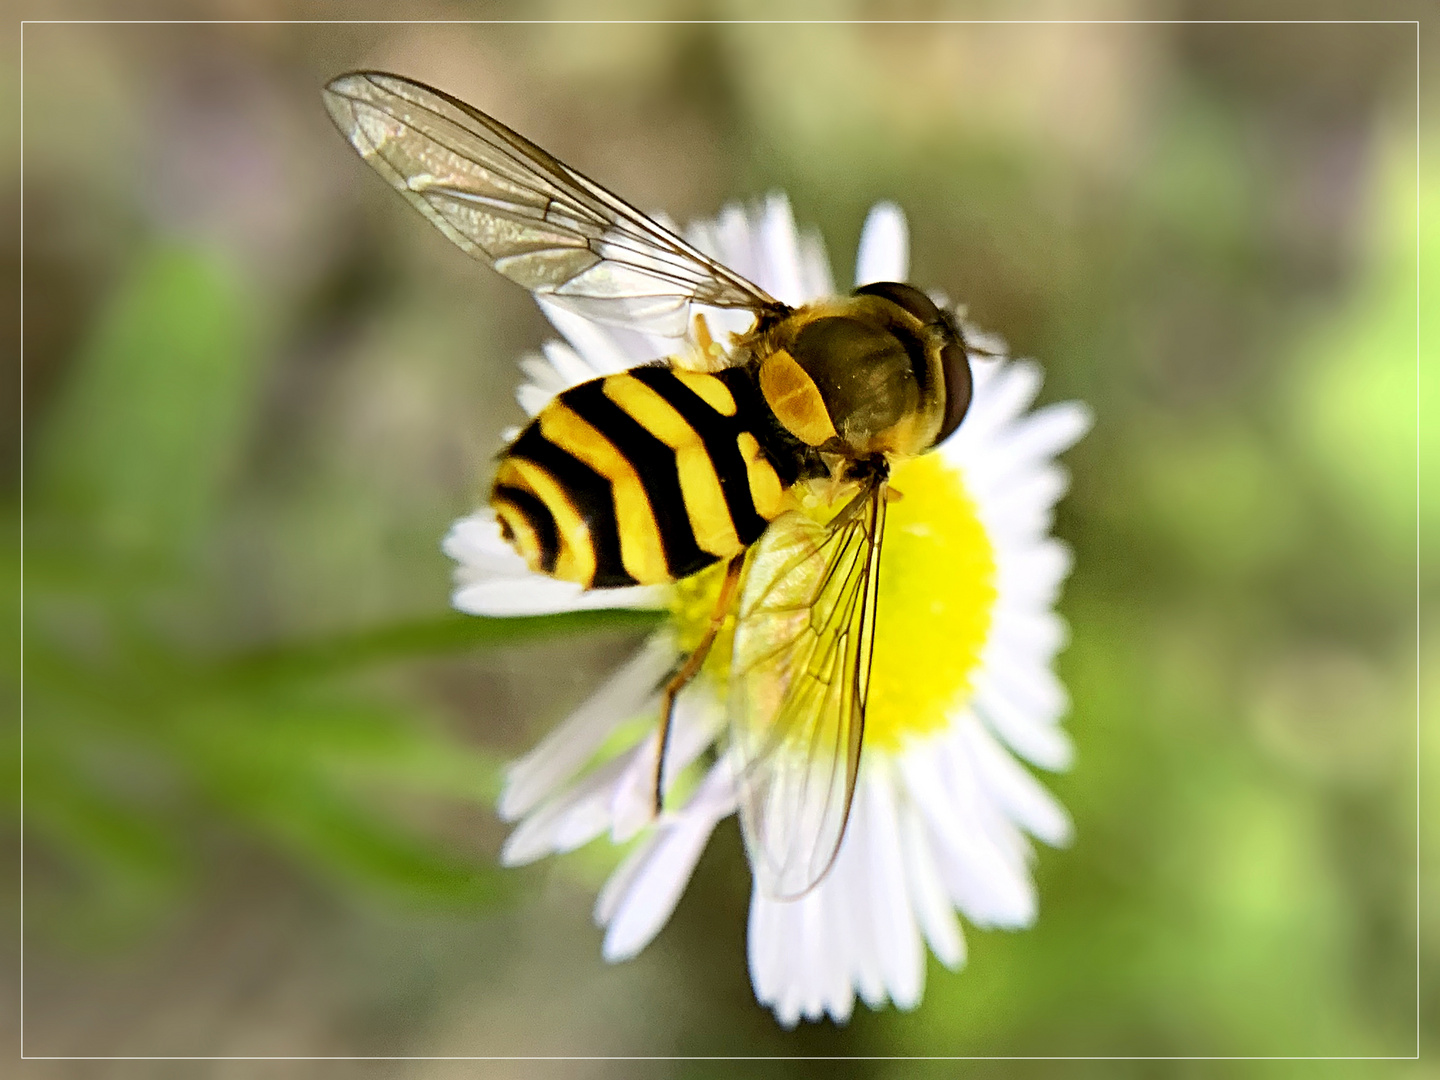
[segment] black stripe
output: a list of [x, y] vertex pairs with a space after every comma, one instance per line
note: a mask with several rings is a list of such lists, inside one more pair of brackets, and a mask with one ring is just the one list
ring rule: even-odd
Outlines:
[[830, 473], [815, 449], [801, 442], [774, 417], [759, 388], [755, 370], [737, 367], [720, 371], [718, 375], [730, 390], [737, 403], [737, 417], [748, 418], [744, 428], [753, 434], [784, 487], [788, 488], [801, 479], [823, 478]]
[[610, 482], [569, 453], [552, 443], [540, 433], [538, 422], [531, 422], [509, 449], [509, 454], [533, 462], [552, 476], [567, 495], [589, 528], [596, 565], [592, 588], [623, 587], [637, 583], [625, 569], [621, 560], [619, 537]]
[[497, 484], [492, 497], [506, 501], [529, 525], [540, 547], [541, 567], [545, 573], [553, 573], [558, 556], [559, 548], [558, 530], [552, 514], [543, 501], [527, 490], [511, 485]]
[[748, 472], [737, 442], [738, 435], [747, 428], [739, 419], [747, 414], [739, 398], [735, 417], [726, 417], [716, 411], [665, 367], [645, 366], [630, 373], [658, 394], [675, 409], [700, 437], [719, 480], [728, 510], [740, 541], [747, 546], [757, 540], [768, 524], [756, 511], [750, 489]]
[[668, 570], [673, 578], [685, 577], [714, 562], [717, 558], [699, 548], [688, 517], [674, 451], [603, 393], [603, 380], [593, 380], [564, 392], [559, 399], [604, 436], [635, 470], [638, 475], [657, 525]]

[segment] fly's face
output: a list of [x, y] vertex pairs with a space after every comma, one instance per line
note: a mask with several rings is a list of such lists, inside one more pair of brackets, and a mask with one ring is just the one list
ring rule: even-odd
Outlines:
[[921, 291], [904, 283], [884, 282], [862, 286], [850, 297], [805, 307], [766, 330], [758, 347], [760, 388], [775, 417], [804, 444], [854, 461], [887, 456], [912, 456], [930, 449], [956, 429], [968, 406], [971, 391], [970, 372], [964, 344], [953, 321]]

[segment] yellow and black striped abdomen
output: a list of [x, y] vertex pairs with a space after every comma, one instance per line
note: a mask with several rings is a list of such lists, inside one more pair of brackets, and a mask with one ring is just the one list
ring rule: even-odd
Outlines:
[[704, 375], [655, 365], [592, 380], [562, 392], [538, 414], [503, 455], [490, 499], [504, 532], [533, 570], [595, 588], [664, 583], [681, 578], [746, 549], [783, 510], [783, 495], [800, 473], [790, 441], [770, 419], [751, 372], [740, 368]]

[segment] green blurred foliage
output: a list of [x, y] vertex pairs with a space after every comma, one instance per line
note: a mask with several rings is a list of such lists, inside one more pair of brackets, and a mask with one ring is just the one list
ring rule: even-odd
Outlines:
[[[213, 561], [207, 559], [255, 405], [265, 334], [233, 269], [201, 250], [171, 247], [140, 252], [82, 346], [66, 391], [34, 446], [25, 516], [25, 820], [51, 887], [31, 916], [74, 944], [124, 938], [173, 908], [207, 830], [229, 827], [277, 846], [307, 870], [426, 903], [482, 905], [505, 893], [493, 870], [402, 824], [383, 797], [387, 791], [490, 805], [498, 790], [494, 755], [447, 737], [393, 692], [356, 682], [353, 671], [514, 636], [515, 627], [453, 617], [294, 646], [237, 649], [213, 603]], [[520, 634], [565, 632], [582, 618], [521, 621]]]
[[[158, 567], [192, 562], [214, 517], [234, 467], [244, 421], [253, 409], [260, 330], [246, 315], [252, 309], [233, 273], [198, 251], [160, 250], [139, 254], [80, 353], [67, 393], [34, 448], [37, 458], [31, 497], [54, 513], [59, 530], [68, 524], [87, 550]], [[45, 536], [45, 554], [55, 552], [56, 542]]]
[[1292, 421], [1308, 455], [1322, 468], [1336, 498], [1360, 510], [1353, 515], [1392, 558], [1396, 574], [1408, 573], [1417, 529], [1430, 536], [1440, 527], [1440, 500], [1417, 485], [1416, 464], [1440, 461], [1440, 428], [1420, 421], [1422, 406], [1432, 405], [1440, 388], [1434, 363], [1421, 364], [1420, 344], [1440, 332], [1440, 158], [1427, 143], [1417, 165], [1408, 139], [1396, 134], [1386, 141], [1364, 257], [1365, 271], [1358, 293], [1337, 318], [1321, 321], [1295, 348], [1297, 367]]
[[[1415, 349], [1440, 335], [1440, 158], [1414, 156], [1410, 33], [1248, 28], [540, 27], [176, 29], [128, 38], [101, 27], [27, 30], [27, 382], [24, 515], [24, 824], [30, 971], [68, 953], [26, 1017], [102, 1014], [142, 984], [151, 995], [134, 1038], [52, 1020], [43, 1051], [217, 1052], [214, 1030], [237, 1031], [225, 1052], [1128, 1055], [1409, 1054], [1415, 1045], [1418, 918], [1424, 1047], [1439, 1027], [1435, 905], [1416, 911], [1416, 871], [1431, 894], [1440, 848], [1427, 832], [1416, 862], [1416, 709], [1433, 731], [1440, 653], [1417, 631], [1438, 586], [1432, 564], [1416, 567], [1416, 394], [1433, 403], [1435, 370]], [[1074, 848], [1037, 854], [1040, 920], [1024, 934], [969, 931], [966, 971], [931, 970], [923, 1006], [784, 1033], [752, 1002], [742, 952], [748, 881], [734, 828], [722, 825], [672, 923], [637, 962], [606, 968], [585, 915], [614, 854], [605, 843], [527, 873], [496, 870], [499, 767], [578, 701], [647, 618], [579, 616], [498, 622], [445, 615], [439, 534], [470, 505], [501, 426], [515, 422], [512, 361], [548, 333], [525, 299], [432, 237], [329, 130], [315, 94], [324, 77], [363, 64], [407, 70], [496, 112], [617, 189], [681, 217], [781, 186], [803, 222], [824, 225], [841, 287], [866, 207], [892, 197], [911, 215], [914, 278], [943, 288], [1047, 369], [1046, 399], [1085, 398], [1098, 425], [1065, 460], [1074, 477], [1056, 528], [1077, 554], [1062, 606], [1074, 636], [1060, 664], [1073, 699], [1074, 770], [1045, 779], [1076, 818]], [[263, 975], [199, 971], [155, 942], [231, 941], [218, 889], [260, 912]], [[192, 994], [221, 1020], [173, 1031]], [[229, 1007], [250, 992], [283, 1004], [259, 1019]], [[143, 965], [106, 984], [101, 956], [119, 952]], [[1440, 784], [1440, 755], [1427, 740], [1419, 783]], [[1417, 525], [1429, 537], [1440, 517], [1427, 490]], [[1433, 423], [1421, 429], [1420, 459], [1440, 459]], [[18, 545], [19, 506], [10, 506], [3, 535]], [[855, 1061], [855, 1076], [902, 1068]]]

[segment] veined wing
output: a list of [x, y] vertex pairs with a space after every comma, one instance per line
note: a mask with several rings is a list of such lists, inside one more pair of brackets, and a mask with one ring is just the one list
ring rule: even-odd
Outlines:
[[740, 816], [752, 869], [763, 892], [785, 900], [803, 895], [829, 871], [845, 832], [859, 766], [874, 633], [880, 549], [885, 513], [885, 480], [877, 476], [826, 526], [792, 510], [772, 523], [753, 551], [737, 614], [730, 693], [732, 751], [737, 761]]
[[339, 77], [326, 86], [324, 98], [331, 117], [363, 158], [458, 247], [531, 291], [593, 320], [629, 326], [666, 337], [683, 337], [690, 325], [691, 304], [782, 313], [786, 307], [756, 286], [707, 256], [627, 203], [491, 117], [442, 92], [396, 75], [361, 71]]

